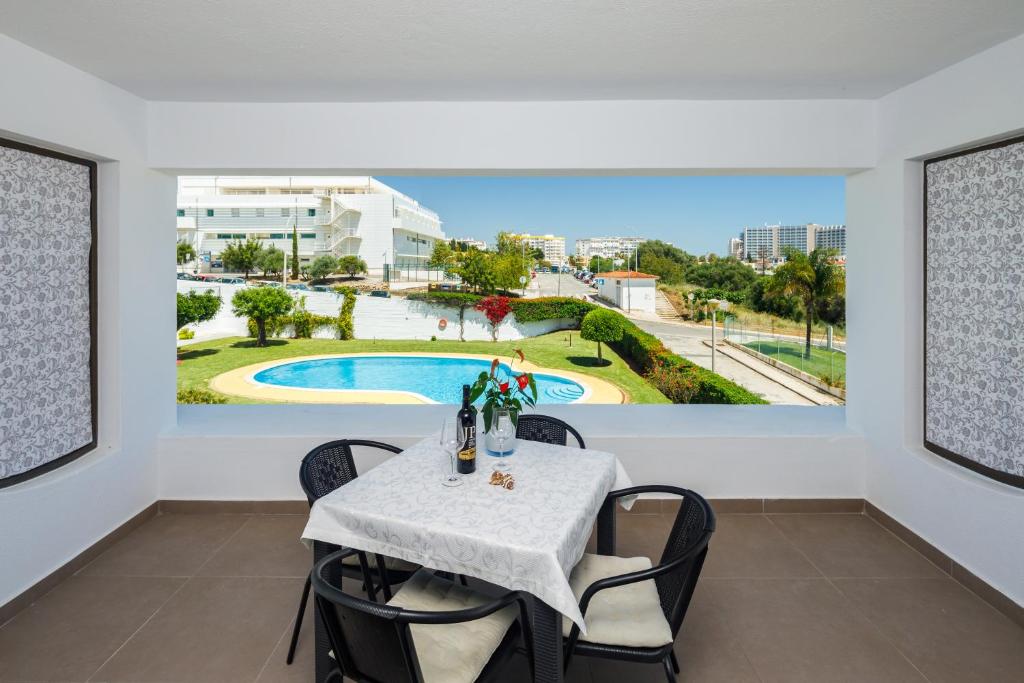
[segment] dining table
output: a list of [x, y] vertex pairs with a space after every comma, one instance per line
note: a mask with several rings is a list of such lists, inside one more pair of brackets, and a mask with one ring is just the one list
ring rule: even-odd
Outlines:
[[[598, 554], [615, 554], [615, 503], [607, 500], [607, 493], [633, 485], [617, 457], [611, 453], [519, 439], [512, 455], [502, 458], [513, 481], [498, 486], [491, 475], [498, 459], [479, 452], [474, 473], [462, 476], [462, 485], [448, 487], [441, 483], [449, 471], [450, 459], [436, 435], [426, 438], [314, 502], [301, 540], [313, 548], [315, 563], [341, 546], [405, 560], [432, 570], [472, 577], [509, 590], [520, 590], [532, 596], [531, 613], [535, 682], [554, 683], [563, 680], [562, 618], [572, 619], [585, 631], [585, 624], [568, 577], [582, 556], [596, 523]], [[316, 682], [325, 682], [337, 665], [320, 619], [316, 619]], [[628, 509], [633, 499], [624, 497], [618, 503]], [[338, 582], [341, 576], [324, 576]]]

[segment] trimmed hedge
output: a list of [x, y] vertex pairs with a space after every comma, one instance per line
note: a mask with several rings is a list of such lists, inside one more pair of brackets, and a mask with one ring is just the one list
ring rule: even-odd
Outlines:
[[588, 313], [598, 307], [588, 301], [567, 297], [543, 297], [532, 299], [521, 299], [510, 301], [512, 310], [518, 322], [522, 323], [558, 319], [575, 319], [578, 323]]
[[621, 340], [610, 344], [619, 354], [631, 360], [649, 382], [675, 403], [737, 404], [767, 404], [765, 400], [737, 384], [690, 361], [669, 351], [658, 338], [642, 330], [623, 316], [623, 335]]
[[414, 292], [407, 295], [407, 299], [456, 307], [461, 306], [473, 306], [484, 297], [480, 295], [464, 292], [459, 292], [429, 291], [427, 292]]

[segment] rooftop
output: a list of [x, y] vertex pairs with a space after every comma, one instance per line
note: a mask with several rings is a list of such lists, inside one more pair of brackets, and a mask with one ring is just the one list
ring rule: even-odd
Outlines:
[[598, 277], [628, 279], [658, 279], [658, 276], [637, 271], [611, 271], [607, 272], [594, 274]]

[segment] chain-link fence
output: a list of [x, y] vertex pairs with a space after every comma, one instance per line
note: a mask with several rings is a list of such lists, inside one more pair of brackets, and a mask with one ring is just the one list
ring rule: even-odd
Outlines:
[[812, 333], [809, 348], [806, 342], [806, 337], [789, 333], [765, 331], [760, 324], [751, 325], [745, 318], [729, 315], [724, 322], [724, 338], [730, 343], [748, 351], [767, 357], [808, 374], [833, 387], [846, 389], [846, 364], [845, 341], [835, 339], [834, 330], [830, 327]]

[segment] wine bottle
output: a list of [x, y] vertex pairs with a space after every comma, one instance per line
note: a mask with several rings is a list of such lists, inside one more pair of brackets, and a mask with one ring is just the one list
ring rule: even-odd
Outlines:
[[459, 449], [457, 467], [458, 472], [462, 474], [470, 474], [475, 471], [476, 451], [476, 433], [477, 411], [470, 403], [470, 385], [463, 385], [463, 396], [462, 405], [457, 415], [460, 430], [464, 435], [464, 440]]

